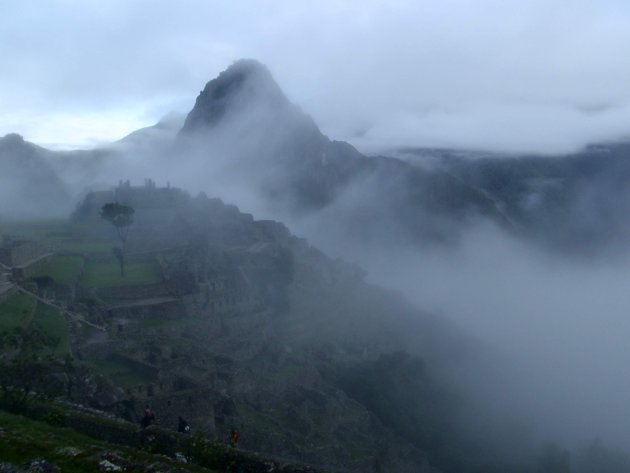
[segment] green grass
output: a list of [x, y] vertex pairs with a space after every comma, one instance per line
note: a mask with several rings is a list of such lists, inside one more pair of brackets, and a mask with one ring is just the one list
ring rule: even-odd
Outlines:
[[69, 286], [74, 284], [84, 264], [84, 257], [78, 256], [56, 255], [35, 271], [30, 277], [39, 277], [46, 276], [50, 277], [58, 284]]
[[24, 325], [28, 322], [36, 301], [30, 296], [23, 294], [16, 294], [0, 304], [0, 331], [7, 331]]
[[58, 340], [57, 345], [54, 350], [54, 354], [60, 358], [70, 353], [70, 348], [69, 335], [66, 321], [62, 314], [54, 308], [41, 303], [38, 303], [33, 319], [33, 323], [38, 325], [44, 333]]
[[29, 329], [36, 326], [44, 333], [59, 341], [54, 349], [54, 355], [62, 357], [70, 353], [69, 338], [68, 330], [66, 322], [62, 314], [55, 309], [42, 303], [38, 303], [31, 296], [23, 294], [16, 294], [0, 305], [0, 332], [7, 331], [20, 327], [24, 327]]
[[41, 220], [35, 220], [5, 221], [3, 230], [10, 234], [15, 234], [36, 239], [43, 239], [48, 236], [52, 239], [61, 237], [67, 235], [70, 225], [66, 220], [60, 219], [43, 219]]
[[96, 359], [86, 360], [88, 365], [96, 372], [110, 378], [119, 386], [125, 388], [148, 384], [155, 380], [146, 372], [120, 360], [110, 358], [108, 359]]
[[75, 224], [65, 220], [37, 220], [35, 221], [12, 221], [6, 222], [2, 229], [3, 233], [13, 234], [35, 240], [41, 244], [54, 250], [71, 252], [79, 254], [96, 254], [111, 253], [113, 247], [119, 244], [112, 234], [112, 238], [95, 238], [85, 236], [85, 228], [83, 225]]
[[86, 266], [81, 282], [82, 286], [99, 288], [106, 287], [126, 286], [135, 285], [143, 285], [157, 283], [161, 280], [153, 264], [149, 263], [133, 263], [125, 265], [125, 276], [121, 278], [119, 263], [94, 263], [90, 262]]
[[117, 246], [117, 242], [113, 240], [102, 240], [86, 239], [72, 238], [61, 241], [55, 246], [58, 250], [82, 254], [96, 254], [111, 253], [114, 246]]
[[149, 465], [155, 465], [159, 471], [170, 471], [176, 469], [183, 472], [198, 473], [206, 472], [212, 473], [212, 470], [193, 465], [176, 462], [162, 455], [153, 455], [144, 451], [96, 440], [68, 428], [60, 427], [5, 412], [0, 410], [0, 425], [4, 431], [0, 439], [0, 460], [19, 466], [35, 459], [43, 459], [57, 466], [63, 473], [80, 473], [100, 471], [99, 464], [103, 451], [114, 452], [126, 462], [137, 465], [132, 471], [148, 471]]

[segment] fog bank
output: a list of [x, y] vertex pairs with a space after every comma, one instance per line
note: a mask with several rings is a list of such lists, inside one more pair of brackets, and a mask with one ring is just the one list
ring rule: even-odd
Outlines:
[[317, 232], [318, 224], [302, 228], [315, 243], [329, 252], [360, 263], [367, 269], [370, 281], [399, 291], [416, 304], [449, 319], [479, 342], [496, 358], [479, 372], [462, 365], [461, 379], [466, 387], [476, 392], [481, 402], [491, 406], [495, 415], [520, 420], [542, 438], [553, 439], [575, 446], [599, 438], [610, 445], [625, 449], [630, 441], [630, 427], [625, 417], [630, 386], [627, 369], [630, 363], [630, 348], [627, 342], [630, 325], [627, 310], [630, 305], [630, 293], [626, 290], [630, 275], [630, 254], [624, 254], [613, 260], [577, 261], [535, 249], [490, 226], [480, 226], [466, 235], [459, 246], [440, 249], [394, 248], [379, 248], [357, 245], [350, 241], [341, 246], [330, 233]]

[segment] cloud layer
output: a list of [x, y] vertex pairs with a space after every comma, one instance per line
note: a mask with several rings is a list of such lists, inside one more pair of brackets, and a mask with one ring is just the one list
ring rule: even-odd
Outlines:
[[519, 152], [560, 153], [576, 149], [587, 142], [614, 139], [628, 135], [630, 112], [630, 59], [622, 50], [630, 41], [630, 6], [618, 0], [596, 2], [557, 0], [546, 1], [448, 0], [442, 2], [390, 1], [327, 1], [323, 2], [289, 1], [209, 2], [185, 0], [173, 8], [170, 4], [145, 0], [80, 3], [68, 0], [48, 0], [36, 6], [16, 1], [4, 2], [0, 19], [0, 51], [5, 72], [0, 79], [0, 134], [16, 131], [35, 141], [73, 146], [117, 138], [139, 126], [150, 124], [169, 111], [188, 111], [203, 84], [239, 57], [255, 57], [266, 63], [292, 100], [300, 104], [333, 138], [346, 139], [367, 150], [407, 145], [464, 147]]

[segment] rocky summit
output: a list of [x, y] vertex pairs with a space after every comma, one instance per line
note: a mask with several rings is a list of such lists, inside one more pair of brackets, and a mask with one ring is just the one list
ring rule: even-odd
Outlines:
[[206, 84], [205, 88], [200, 93], [181, 130], [182, 134], [191, 133], [209, 126], [215, 125], [253, 106], [266, 107], [271, 111], [281, 112], [291, 107], [289, 102], [267, 68], [259, 61], [242, 59], [236, 62], [217, 77]]

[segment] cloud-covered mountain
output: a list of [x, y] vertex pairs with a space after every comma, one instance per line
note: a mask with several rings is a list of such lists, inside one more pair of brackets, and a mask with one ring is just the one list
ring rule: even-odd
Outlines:
[[27, 217], [45, 214], [50, 215], [56, 215], [67, 213], [70, 203], [70, 196], [65, 186], [47, 159], [54, 153], [26, 141], [18, 134], [10, 134], [0, 138], [0, 215], [15, 217]]
[[306, 113], [289, 101], [264, 65], [252, 60], [239, 60], [206, 85], [186, 118], [169, 116], [154, 126], [139, 130], [109, 147], [88, 151], [51, 152], [10, 135], [3, 139], [0, 154], [4, 195], [15, 195], [22, 204], [4, 206], [33, 214], [68, 208], [69, 200], [76, 200], [86, 189], [128, 178], [176, 182], [194, 191], [201, 190], [222, 196], [251, 211], [293, 222], [299, 229], [326, 228], [335, 233], [335, 239], [375, 242], [390, 241], [419, 243], [456, 241], [470, 224], [488, 220], [517, 235], [557, 248], [595, 252], [612, 244], [624, 245], [629, 233], [624, 216], [630, 205], [630, 195], [624, 183], [630, 180], [629, 147], [625, 144], [590, 147], [579, 153], [560, 157], [511, 157], [444, 150], [409, 149], [386, 156], [365, 156], [348, 143], [329, 139]]
[[482, 215], [505, 225], [507, 221], [489, 197], [460, 179], [439, 171], [429, 172], [400, 160], [382, 157], [367, 157], [345, 142], [334, 141], [323, 135], [311, 118], [286, 98], [266, 68], [256, 61], [244, 60], [236, 63], [207, 84], [200, 94], [179, 135], [180, 139], [213, 160], [218, 147], [224, 153], [227, 146], [232, 164], [253, 171], [243, 174], [247, 179], [275, 209], [287, 209], [293, 216], [316, 211], [340, 211], [344, 221], [352, 223], [348, 230], [362, 233], [365, 238], [380, 237], [383, 227], [392, 228], [403, 239], [413, 240], [429, 238], [447, 240], [453, 237], [453, 222], [460, 223], [474, 215]]
[[[389, 156], [366, 156], [349, 144], [328, 139], [309, 116], [289, 101], [263, 64], [240, 60], [206, 85], [185, 121], [171, 120], [136, 132], [109, 147], [89, 151], [51, 152], [10, 135], [0, 142], [0, 163], [3, 203], [0, 212], [42, 216], [61, 211], [88, 189], [130, 178], [136, 182], [146, 177], [220, 197], [259, 217], [286, 221], [295, 234], [307, 237], [331, 253], [368, 266], [371, 281], [386, 282], [389, 288], [411, 288], [406, 295], [423, 294], [419, 304], [428, 304], [430, 293], [446, 294], [445, 311], [459, 312], [491, 340], [508, 344], [504, 322], [515, 313], [519, 318], [516, 348], [526, 347], [517, 354], [530, 356], [528, 342], [534, 340], [545, 366], [553, 366], [553, 355], [564, 348], [556, 342], [563, 337], [574, 313], [596, 312], [587, 300], [567, 309], [566, 300], [573, 297], [574, 287], [559, 288], [556, 304], [546, 304], [549, 289], [559, 279], [570, 281], [575, 267], [550, 270], [546, 260], [530, 247], [530, 243], [579, 254], [626, 248], [630, 233], [626, 216], [630, 207], [630, 145], [622, 144], [591, 147], [573, 155], [550, 157], [483, 155], [450, 150], [408, 149]], [[409, 401], [402, 381], [422, 370], [403, 357], [359, 366], [353, 371], [332, 373], [358, 401], [378, 407], [381, 392], [359, 389], [375, 378], [390, 380], [385, 400]], [[555, 390], [557, 373], [551, 373], [549, 384], [505, 368], [490, 354], [485, 377], [469, 369], [457, 379], [470, 378], [470, 386], [483, 388], [486, 403], [500, 400], [506, 416], [515, 412], [512, 393], [530, 392], [531, 378], [537, 383], [536, 402], [544, 403], [544, 391], [550, 384]], [[585, 416], [584, 412], [598, 412], [584, 400], [580, 417], [571, 412], [564, 419], [596, 420], [601, 425], [616, 413], [606, 408], [605, 416]], [[586, 271], [577, 278], [581, 292], [608, 286]], [[330, 317], [344, 325], [341, 313], [322, 305], [314, 322]], [[395, 410], [397, 427], [410, 428], [407, 409]], [[433, 329], [407, 325], [400, 331], [418, 332], [427, 329], [426, 339], [435, 338]], [[500, 272], [486, 275], [492, 256], [499, 254]], [[605, 395], [618, 392], [608, 376], [599, 392]], [[463, 252], [432, 252], [437, 242], [440, 250], [453, 248], [461, 240]], [[351, 296], [374, 309], [367, 292]], [[317, 308], [320, 301], [309, 301], [301, 294], [298, 301]], [[336, 332], [334, 323], [322, 323], [340, 337], [352, 331]], [[386, 314], [396, 303], [379, 306], [377, 312]], [[601, 366], [609, 366], [606, 350], [601, 350]], [[534, 287], [532, 299], [513, 297], [531, 294], [520, 289]], [[511, 377], [507, 388], [500, 378], [507, 371]], [[334, 300], [343, 302], [349, 293], [341, 291]], [[490, 322], [475, 323], [487, 311]], [[521, 238], [521, 243], [505, 238], [507, 234]], [[431, 432], [420, 432], [424, 439], [432, 440]], [[530, 411], [525, 407], [517, 412], [529, 417]], [[499, 309], [485, 301], [496, 299]], [[431, 251], [405, 252], [429, 247]], [[545, 346], [544, 336], [554, 339]]]

